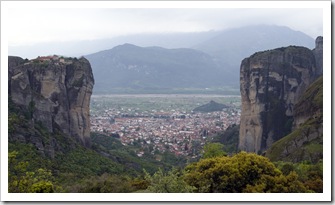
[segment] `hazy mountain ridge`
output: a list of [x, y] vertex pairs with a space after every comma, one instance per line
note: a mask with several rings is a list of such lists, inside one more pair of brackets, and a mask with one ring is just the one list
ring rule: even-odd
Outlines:
[[[198, 42], [192, 40], [193, 46], [188, 43], [185, 44], [181, 43], [179, 48], [164, 48], [160, 45], [166, 45], [165, 40], [172, 43], [174, 38], [168, 35], [157, 34], [155, 39], [161, 39], [162, 44], [157, 41], [157, 45], [148, 47], [142, 47], [133, 45], [128, 43], [116, 46], [111, 49], [87, 55], [92, 65], [94, 73], [99, 83], [95, 86], [95, 91], [109, 93], [111, 87], [123, 89], [144, 90], [150, 89], [161, 90], [174, 88], [211, 87], [238, 86], [240, 62], [246, 57], [257, 51], [292, 45], [312, 48], [314, 43], [312, 38], [301, 32], [293, 30], [287, 27], [279, 26], [260, 25], [239, 28], [221, 31], [198, 34], [191, 33], [189, 35], [191, 39], [198, 39]], [[181, 35], [175, 35], [179, 40], [185, 38], [186, 34]], [[128, 39], [132, 42], [138, 42], [135, 37]], [[181, 48], [187, 44], [191, 48]], [[198, 38], [194, 38], [194, 35], [198, 35]]]
[[238, 69], [242, 60], [246, 57], [254, 53], [262, 50], [266, 50], [293, 45], [298, 46], [303, 46], [311, 49], [314, 48], [314, 39], [307, 35], [299, 31], [295, 31], [285, 26], [261, 25], [249, 26], [222, 31], [216, 36], [193, 47], [193, 48], [204, 51], [212, 56], [220, 64], [222, 68], [230, 71], [232, 77], [237, 80], [239, 74]]
[[93, 68], [93, 72], [96, 79], [96, 92], [108, 92], [110, 88], [120, 88], [147, 89], [161, 89], [184, 88], [204, 88], [214, 86], [222, 85], [221, 81], [224, 77], [224, 74], [208, 54], [192, 49], [185, 48], [175, 49], [167, 49], [160, 47], [141, 47], [129, 44], [117, 46], [112, 49], [85, 56], [90, 61]]
[[22, 52], [27, 55], [23, 58], [34, 58], [39, 55], [47, 55], [55, 53], [59, 53], [66, 56], [78, 56], [87, 55], [101, 51], [110, 49], [116, 46], [121, 45], [127, 43], [137, 45], [143, 47], [157, 46], [171, 49], [172, 48], [191, 48], [195, 45], [199, 43], [209, 39], [217, 35], [221, 31], [206, 31], [202, 32], [191, 32], [175, 33], [177, 32], [169, 33], [145, 33], [130, 35], [119, 36], [110, 38], [102, 39], [88, 40], [74, 41], [70, 41], [51, 43], [47, 42], [30, 45], [16, 46], [9, 46], [9, 55], [18, 55], [22, 56]]

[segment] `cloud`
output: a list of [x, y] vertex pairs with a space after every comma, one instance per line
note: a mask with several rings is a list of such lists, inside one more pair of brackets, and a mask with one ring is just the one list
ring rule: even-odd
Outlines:
[[141, 33], [168, 32], [190, 32], [199, 31], [218, 30], [257, 24], [271, 24], [287, 26], [293, 29], [301, 31], [313, 37], [318, 35], [322, 35], [322, 9], [295, 9], [291, 8], [279, 9], [228, 9], [224, 8], [202, 9], [185, 8], [163, 9], [151, 9], [127, 8], [113, 9], [107, 8], [103, 9], [93, 8], [13, 8], [9, 10], [8, 19], [9, 45], [21, 45], [42, 42], [83, 40], [89, 40], [103, 38], [109, 38], [122, 35]]

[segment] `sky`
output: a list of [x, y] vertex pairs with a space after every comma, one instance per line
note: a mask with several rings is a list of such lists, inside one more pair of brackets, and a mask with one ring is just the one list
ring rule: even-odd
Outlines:
[[60, 43], [103, 39], [134, 34], [155, 33], [192, 32], [215, 31], [251, 25], [265, 24], [291, 27], [291, 29], [303, 32], [313, 38], [323, 34], [323, 10], [314, 6], [308, 6], [303, 2], [292, 4], [288, 2], [282, 2], [279, 6], [276, 5], [253, 2], [246, 4], [233, 4], [232, 6], [220, 1], [209, 3], [204, 1], [195, 3], [189, 2], [182, 4], [174, 3], [166, 5], [141, 2], [141, 4], [130, 2], [125, 3], [120, 6], [110, 2], [103, 4], [89, 4], [77, 2], [70, 4], [59, 2], [55, 4], [39, 3], [23, 3], [7, 6], [4, 16], [6, 36], [9, 49], [9, 56], [15, 49], [15, 55], [25, 57], [27, 50], [34, 50], [34, 46], [47, 45], [51, 43], [55, 44]]
[[171, 32], [194, 32], [214, 30], [220, 30], [256, 24], [271, 24], [285, 26], [301, 31], [314, 38], [322, 34], [323, 23], [322, 14], [322, 9], [237, 9], [220, 9], [216, 8], [212, 9], [193, 9], [189, 8], [165, 9], [117, 9], [63, 8], [59, 9], [53, 8], [14, 8], [9, 10], [9, 24], [8, 28], [9, 38], [9, 46], [18, 46], [44, 42], [84, 40], [90, 40], [115, 37], [115, 36], [140, 33]]

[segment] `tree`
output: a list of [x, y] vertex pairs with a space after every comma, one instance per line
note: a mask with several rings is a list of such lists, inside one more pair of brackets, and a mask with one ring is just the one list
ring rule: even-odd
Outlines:
[[17, 151], [13, 151], [8, 153], [9, 162], [8, 185], [8, 192], [17, 193], [50, 193], [55, 192], [55, 188], [52, 182], [52, 173], [48, 170], [42, 169], [38, 169], [35, 171], [27, 171], [27, 167], [29, 163], [27, 162], [18, 161], [16, 157], [17, 157], [18, 153]]
[[260, 180], [257, 181], [255, 185], [247, 185], [243, 192], [254, 193], [301, 193], [312, 192], [312, 191], [307, 189], [304, 185], [303, 183], [298, 180], [298, 175], [294, 172], [292, 172], [286, 176], [281, 174], [282, 175], [271, 176], [269, 175], [265, 175], [261, 176]]
[[305, 187], [317, 193], [322, 193], [323, 191], [323, 163], [321, 159], [318, 163], [314, 164], [310, 163], [311, 162], [304, 161], [297, 163], [279, 161], [275, 162], [276, 166], [282, 171], [284, 175], [287, 175], [291, 173], [291, 172], [295, 172], [298, 176], [298, 180], [303, 183]]
[[145, 178], [149, 183], [149, 187], [148, 185], [147, 191], [155, 193], [188, 193], [192, 192], [196, 189], [195, 188], [187, 184], [183, 179], [181, 174], [175, 169], [172, 170], [167, 173], [168, 174], [164, 173], [160, 168], [158, 171], [151, 176], [151, 175], [144, 170], [145, 174]]
[[252, 153], [241, 152], [231, 157], [219, 157], [202, 159], [198, 162], [188, 165], [185, 169], [185, 173], [184, 180], [190, 185], [196, 187], [196, 192], [225, 193], [259, 192], [307, 192], [308, 190], [304, 187], [302, 183], [297, 180], [297, 175], [294, 173], [285, 177], [268, 158]]
[[206, 158], [219, 157], [226, 156], [226, 154], [223, 150], [223, 144], [219, 143], [207, 143], [204, 147], [204, 153], [202, 158]]
[[73, 187], [78, 189], [76, 190], [72, 190], [76, 192], [87, 193], [127, 193], [135, 191], [135, 187], [132, 187], [131, 180], [129, 177], [121, 175], [111, 175], [107, 173], [105, 173], [98, 177], [94, 176], [84, 180], [83, 181], [79, 187]]

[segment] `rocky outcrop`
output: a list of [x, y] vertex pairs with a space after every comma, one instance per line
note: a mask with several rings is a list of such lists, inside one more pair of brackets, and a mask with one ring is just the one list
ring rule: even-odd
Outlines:
[[321, 76], [311, 84], [304, 93], [294, 107], [294, 111], [293, 115], [294, 119], [294, 125], [293, 132], [274, 143], [266, 152], [266, 156], [273, 161], [284, 161], [299, 162], [305, 160], [315, 163], [323, 158], [323, 77]]
[[315, 49], [313, 49], [313, 52], [315, 57], [317, 70], [316, 73], [318, 75], [322, 75], [323, 71], [323, 38], [324, 37], [320, 36], [316, 38], [315, 43]]
[[270, 147], [272, 143], [280, 139], [288, 134], [292, 131], [294, 106], [307, 88], [320, 74], [320, 69], [317, 65], [317, 57], [313, 54], [320, 49], [319, 40], [317, 40], [317, 48], [313, 51], [304, 47], [291, 46], [257, 53], [242, 61], [240, 71], [240, 85], [242, 105], [239, 145], [239, 149], [252, 152], [260, 153]]
[[[90, 64], [85, 58], [75, 59], [77, 58], [61, 58], [57, 56], [41, 57], [30, 61], [22, 59], [18, 57], [9, 57], [9, 93], [10, 101], [25, 111], [26, 117], [30, 122], [33, 128], [37, 123], [41, 125], [50, 133], [60, 133], [71, 137], [85, 146], [90, 146], [90, 128], [89, 111], [90, 99], [94, 83], [92, 71]], [[45, 143], [40, 144], [32, 142], [40, 149], [44, 148]], [[24, 136], [26, 141], [31, 142], [31, 136]], [[54, 143], [49, 143], [49, 146], [53, 146]], [[18, 137], [14, 135], [13, 138]]]

